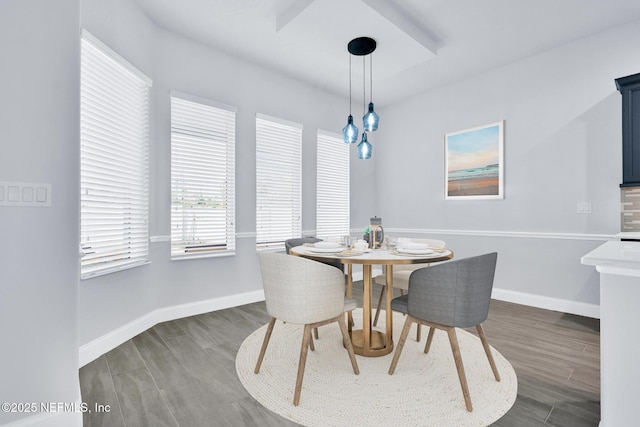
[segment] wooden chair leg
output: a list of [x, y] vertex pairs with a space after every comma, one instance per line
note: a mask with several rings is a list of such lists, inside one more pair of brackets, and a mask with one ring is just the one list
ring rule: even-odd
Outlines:
[[413, 319], [411, 316], [407, 316], [405, 322], [398, 344], [396, 349], [388, 372], [392, 376], [395, 370], [402, 350], [407, 338]]
[[274, 317], [271, 317], [269, 321], [266, 333], [263, 342], [255, 369], [253, 373], [258, 374], [265, 354], [276, 320]]
[[380, 314], [380, 309], [383, 302], [386, 291], [386, 286], [383, 286], [380, 295], [375, 315], [373, 323], [373, 326], [377, 326], [378, 319]]
[[419, 323], [417, 324], [416, 341], [419, 342], [420, 342], [421, 338], [421, 326], [423, 326]]
[[350, 337], [354, 326], [353, 316], [351, 311], [350, 311], [348, 312], [347, 313], [347, 319], [346, 323], [349, 335]]
[[319, 339], [318, 330], [318, 328], [315, 328], [313, 329], [314, 333], [314, 337], [316, 340]]
[[314, 340], [313, 336], [310, 333], [309, 345], [309, 349], [310, 347], [311, 351], [315, 351]]
[[501, 380], [500, 376], [487, 340], [482, 326], [481, 324], [477, 325], [476, 324], [476, 328], [482, 343], [483, 347], [488, 359], [496, 381], [500, 382]]
[[427, 340], [424, 351], [424, 353], [428, 353], [429, 352], [433, 337], [434, 336], [435, 328], [431, 327], [430, 327]]
[[299, 363], [296, 383], [293, 402], [294, 406], [298, 406], [300, 398], [301, 390], [306, 362], [308, 350], [310, 345], [311, 335], [311, 328], [309, 325], [305, 325], [302, 342]]
[[468, 386], [465, 373], [460, 351], [456, 333], [454, 326], [446, 329], [447, 331], [451, 347], [459, 378], [466, 406], [466, 408], [469, 412], [473, 412], [472, 403], [470, 397]]
[[355, 356], [355, 355], [351, 340], [348, 334], [347, 328], [343, 316], [338, 317], [338, 323], [342, 333], [343, 337], [343, 342], [348, 352], [349, 357], [355, 374], [359, 376], [359, 370]]
[[[347, 285], [346, 296], [350, 298], [352, 297], [353, 288], [352, 277], [352, 270], [353, 266], [352, 264], [348, 264], [346, 276]], [[347, 315], [348, 319], [348, 330], [351, 335], [352, 329], [354, 326], [353, 315], [352, 311], [349, 311]]]

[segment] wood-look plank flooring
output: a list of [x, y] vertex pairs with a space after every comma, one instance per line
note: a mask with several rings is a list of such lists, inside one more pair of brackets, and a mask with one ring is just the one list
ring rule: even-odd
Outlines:
[[[111, 411], [84, 413], [84, 426], [153, 426], [293, 426], [297, 425], [265, 409], [248, 394], [238, 380], [235, 370], [235, 355], [244, 338], [268, 321], [265, 305], [261, 302], [161, 323], [140, 334], [80, 369], [81, 399], [93, 409], [94, 404], [109, 405]], [[511, 362], [518, 377], [518, 393], [516, 402], [509, 412], [492, 425], [505, 427], [552, 426], [598, 426], [600, 418], [600, 345], [598, 320], [494, 300], [484, 327], [489, 343]], [[353, 297], [361, 297], [361, 287], [356, 284]], [[374, 296], [378, 295], [379, 289], [374, 289]]]

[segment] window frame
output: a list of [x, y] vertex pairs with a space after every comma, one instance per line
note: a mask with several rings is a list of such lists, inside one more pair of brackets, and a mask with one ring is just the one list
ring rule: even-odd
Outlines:
[[149, 143], [150, 91], [152, 80], [83, 28], [81, 33], [80, 167], [80, 279], [87, 279], [149, 264]]
[[[302, 134], [303, 128], [301, 124], [262, 114], [257, 112], [256, 117], [256, 246], [257, 250], [268, 249], [283, 249], [285, 240], [302, 236]], [[277, 201], [280, 205], [269, 203]], [[263, 194], [264, 188], [268, 194]]]
[[[350, 144], [345, 144], [341, 135], [319, 129], [317, 130], [316, 181], [316, 236], [323, 239], [350, 234]], [[346, 212], [336, 212], [337, 205], [343, 208]], [[347, 216], [343, 221], [334, 218], [339, 216]], [[340, 222], [345, 222], [344, 228], [340, 228]]]
[[[171, 117], [170, 141], [171, 145], [171, 213], [170, 254], [172, 260], [204, 258], [236, 255], [235, 208], [236, 204], [235, 181], [236, 119], [237, 108], [215, 101], [176, 91], [170, 91]], [[174, 216], [174, 208], [180, 205], [174, 203], [174, 193], [177, 189], [176, 183], [177, 173], [191, 176], [190, 191], [204, 191], [208, 199], [219, 197], [218, 202], [224, 204], [224, 231], [218, 235], [213, 231], [216, 227], [211, 215], [217, 213], [210, 210], [202, 215], [208, 236], [199, 244], [193, 241], [190, 247], [187, 241], [175, 238], [176, 220], [181, 218], [184, 222], [184, 216]], [[223, 173], [213, 172], [217, 166], [226, 168]], [[178, 142], [179, 134], [185, 139], [191, 139], [190, 144], [185, 141]], [[192, 207], [191, 210], [202, 211], [206, 209]], [[225, 188], [217, 193], [216, 186]], [[218, 157], [204, 157], [205, 153]], [[176, 168], [177, 163], [182, 165], [181, 169]], [[225, 243], [219, 243], [222, 238]], [[180, 151], [182, 156], [176, 155]], [[199, 159], [202, 163], [196, 164]], [[224, 148], [219, 147], [224, 143]], [[179, 113], [180, 117], [173, 113]]]

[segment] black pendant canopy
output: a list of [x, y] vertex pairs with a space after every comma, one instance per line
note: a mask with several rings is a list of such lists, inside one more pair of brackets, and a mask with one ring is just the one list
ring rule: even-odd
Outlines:
[[376, 41], [369, 37], [359, 37], [352, 40], [348, 43], [348, 50], [352, 55], [363, 56], [371, 54], [376, 48]]

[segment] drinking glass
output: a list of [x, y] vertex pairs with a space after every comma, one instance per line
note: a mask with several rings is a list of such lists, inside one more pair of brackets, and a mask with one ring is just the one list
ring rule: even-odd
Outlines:
[[387, 250], [390, 251], [395, 250], [397, 246], [397, 239], [396, 237], [386, 236], [385, 239], [385, 245]]

